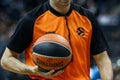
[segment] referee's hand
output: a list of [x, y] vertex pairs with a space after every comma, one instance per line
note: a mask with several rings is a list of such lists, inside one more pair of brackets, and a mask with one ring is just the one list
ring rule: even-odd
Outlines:
[[34, 66], [32, 70], [33, 74], [31, 75], [37, 75], [48, 79], [56, 76], [61, 74], [62, 72], [63, 74], [63, 70], [58, 70], [60, 71], [55, 72], [55, 70], [52, 70], [48, 72], [42, 72], [40, 71], [38, 66], [35, 66], [35, 68]]

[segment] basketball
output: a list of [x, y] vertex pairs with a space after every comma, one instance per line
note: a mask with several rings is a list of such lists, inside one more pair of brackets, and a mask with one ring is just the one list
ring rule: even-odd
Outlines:
[[72, 52], [71, 47], [68, 41], [62, 36], [58, 34], [54, 34], [50, 33], [51, 34], [47, 34], [40, 37], [35, 41], [33, 48], [33, 52], [32, 57], [34, 62], [38, 67], [39, 65], [39, 70], [43, 72], [47, 72], [51, 70], [55, 70], [56, 71], [64, 69], [71, 61], [72, 57]]

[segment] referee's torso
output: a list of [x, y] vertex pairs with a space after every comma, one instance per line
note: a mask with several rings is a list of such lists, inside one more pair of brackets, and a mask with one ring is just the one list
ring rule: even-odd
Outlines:
[[[43, 35], [50, 33], [54, 33], [59, 34], [63, 36], [70, 42], [72, 49], [73, 56], [73, 60], [65, 70], [62, 74], [52, 79], [53, 80], [90, 80], [89, 74], [90, 68], [90, 51], [99, 53], [99, 50], [102, 50], [103, 48], [100, 49], [100, 48], [96, 51], [92, 50], [95, 48], [89, 48], [92, 46], [96, 45], [96, 43], [92, 38], [92, 34], [95, 34], [94, 37], [96, 38], [98, 37], [95, 37], [100, 35], [97, 33], [95, 35], [96, 28], [97, 30], [96, 25], [98, 25], [94, 23], [93, 24], [94, 20], [92, 16], [88, 11], [81, 7], [71, 3], [71, 6], [69, 11], [65, 15], [61, 14], [52, 8], [49, 4], [49, 2], [47, 2], [44, 4], [39, 6], [32, 10], [23, 17], [20, 21], [17, 27], [16, 31], [11, 38], [8, 44], [8, 48], [15, 51], [19, 53], [23, 51], [25, 48], [25, 56], [26, 64], [29, 65], [33, 66], [35, 65], [33, 61], [32, 60], [32, 48], [36, 40]], [[29, 75], [33, 78], [39, 78], [39, 80], [44, 80], [44, 78], [37, 76]], [[93, 32], [93, 28], [95, 31]], [[99, 40], [98, 42], [100, 42]]]

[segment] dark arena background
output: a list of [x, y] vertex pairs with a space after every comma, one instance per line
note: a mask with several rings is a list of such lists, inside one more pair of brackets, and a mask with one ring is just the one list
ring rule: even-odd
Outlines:
[[[120, 80], [120, 0], [73, 0], [74, 3], [81, 5], [86, 8], [90, 10], [91, 12], [95, 14], [100, 25], [105, 35], [107, 40], [110, 47], [109, 48], [109, 54], [113, 64], [114, 76], [114, 80]], [[18, 22], [18, 21], [24, 14], [25, 13], [38, 5], [43, 3], [48, 0], [0, 0], [0, 59], [2, 55], [6, 45], [8, 39], [13, 33], [16, 27], [16, 25]], [[0, 80], [30, 80], [28, 76], [24, 75], [17, 74], [9, 72], [4, 70], [0, 67]], [[99, 74], [99, 72], [93, 59], [91, 57], [91, 73], [90, 71], [91, 80], [95, 80], [100, 79]], [[22, 53], [19, 58], [20, 60], [24, 62], [24, 57]]]

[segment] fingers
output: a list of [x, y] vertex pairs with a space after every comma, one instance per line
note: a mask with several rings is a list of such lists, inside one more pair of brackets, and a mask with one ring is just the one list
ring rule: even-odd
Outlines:
[[56, 72], [55, 71], [49, 75], [52, 77], [54, 77], [59, 75], [65, 71], [61, 70]]
[[56, 70], [52, 70], [48, 72], [40, 72], [42, 71], [39, 72], [40, 76], [44, 77], [44, 78], [48, 79], [54, 76], [52, 75], [55, 71]]
[[57, 71], [57, 72], [52, 75], [55, 76], [59, 75], [65, 71], [63, 70], [59, 70], [61, 71]]
[[40, 75], [38, 76], [44, 77], [48, 79], [59, 75], [64, 72], [63, 70], [55, 71], [56, 70], [51, 70], [48, 72], [44, 72], [40, 71], [38, 66], [34, 66], [33, 68], [35, 76], [36, 75]]
[[62, 70], [55, 72], [55, 70], [52, 70], [46, 73], [42, 72], [41, 73], [44, 77], [48, 79], [59, 75], [65, 71]]
[[44, 73], [46, 72], [39, 72], [45, 75], [50, 75], [54, 73], [55, 71], [56, 70], [51, 70], [51, 71]]

